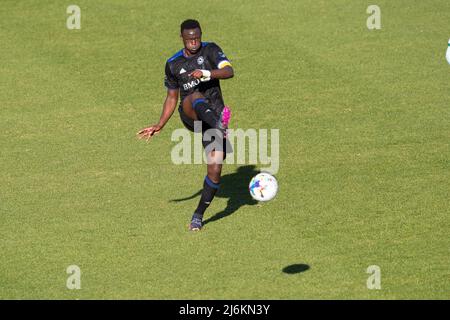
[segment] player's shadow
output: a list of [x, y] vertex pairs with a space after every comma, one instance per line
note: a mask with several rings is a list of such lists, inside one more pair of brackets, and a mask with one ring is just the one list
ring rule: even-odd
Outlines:
[[[228, 216], [237, 211], [241, 207], [245, 205], [252, 205], [257, 204], [257, 201], [252, 198], [249, 193], [248, 186], [252, 177], [261, 172], [255, 170], [255, 165], [246, 165], [238, 168], [236, 172], [222, 176], [219, 189], [215, 196], [222, 198], [228, 198], [227, 205], [224, 209], [211, 217], [203, 221], [204, 225], [208, 223], [213, 222]], [[169, 200], [172, 202], [179, 202], [189, 200], [201, 195], [202, 190], [199, 191], [188, 197], [179, 199]]]
[[283, 273], [290, 274], [295, 274], [304, 272], [310, 269], [310, 266], [306, 264], [291, 264], [293, 265], [286, 266], [286, 267], [282, 269]]

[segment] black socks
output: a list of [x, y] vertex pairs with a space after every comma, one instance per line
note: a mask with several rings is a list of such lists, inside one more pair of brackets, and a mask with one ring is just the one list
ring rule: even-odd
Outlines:
[[203, 189], [199, 203], [197, 208], [194, 213], [204, 216], [203, 215], [205, 211], [208, 207], [213, 199], [220, 185], [215, 183], [210, 180], [208, 176], [206, 176], [204, 182]]

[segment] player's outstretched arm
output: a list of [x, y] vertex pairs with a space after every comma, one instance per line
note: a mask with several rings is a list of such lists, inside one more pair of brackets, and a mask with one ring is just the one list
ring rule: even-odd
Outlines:
[[160, 119], [158, 123], [149, 127], [140, 130], [137, 134], [140, 139], [145, 139], [148, 141], [154, 134], [158, 134], [162, 129], [168, 121], [172, 115], [176, 107], [178, 100], [179, 93], [179, 89], [168, 89], [166, 98], [163, 106], [163, 110]]

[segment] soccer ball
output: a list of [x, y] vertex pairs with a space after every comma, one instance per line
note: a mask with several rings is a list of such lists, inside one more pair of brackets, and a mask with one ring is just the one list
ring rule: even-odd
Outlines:
[[277, 193], [278, 185], [277, 181], [274, 176], [268, 173], [263, 173], [258, 174], [251, 179], [249, 186], [250, 195], [256, 200], [261, 202], [268, 201], [274, 198]]

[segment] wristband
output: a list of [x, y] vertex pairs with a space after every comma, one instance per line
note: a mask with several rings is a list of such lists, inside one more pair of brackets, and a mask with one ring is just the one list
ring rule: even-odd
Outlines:
[[205, 82], [211, 80], [211, 71], [207, 70], [201, 70], [202, 72], [202, 78], [201, 76], [200, 81]]

